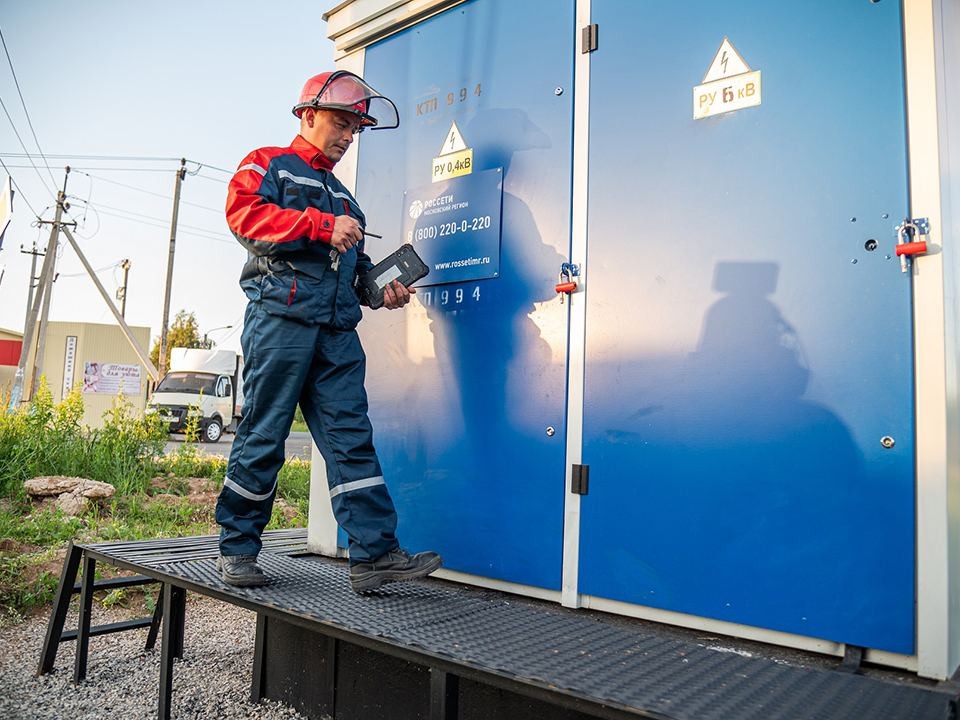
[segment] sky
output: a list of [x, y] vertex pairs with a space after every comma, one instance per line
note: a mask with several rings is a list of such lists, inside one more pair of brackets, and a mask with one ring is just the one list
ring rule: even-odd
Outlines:
[[[79, 222], [74, 235], [110, 295], [122, 284], [121, 260], [130, 259], [126, 315], [128, 324], [150, 327], [152, 340], [160, 334], [175, 174], [181, 157], [188, 158], [188, 174], [183, 182], [170, 311], [171, 319], [180, 308], [196, 313], [199, 328], [222, 348], [238, 349], [245, 299], [237, 281], [246, 254], [226, 228], [223, 210], [229, 176], [249, 150], [262, 146], [287, 144], [297, 133], [297, 121], [290, 112], [307, 77], [333, 68], [333, 46], [321, 15], [335, 4], [334, 0], [281, 0], [277, 2], [170, 0], [160, 4], [99, 0], [91, 3], [0, 0], [0, 26], [23, 98], [22, 104], [6, 55], [0, 54], [0, 98], [12, 121], [0, 110], [0, 156], [21, 191], [15, 195], [13, 217], [0, 250], [0, 328], [23, 332], [31, 258], [19, 250], [46, 246], [50, 227], [36, 228], [36, 215], [52, 221], [56, 191], [64, 183], [64, 165], [72, 166], [67, 183], [71, 217]], [[116, 323], [66, 239], [61, 237], [50, 320]], [[23, 153], [38, 153], [33, 131], [47, 161], [36, 159], [36, 171]], [[94, 161], [88, 156], [122, 157]]]

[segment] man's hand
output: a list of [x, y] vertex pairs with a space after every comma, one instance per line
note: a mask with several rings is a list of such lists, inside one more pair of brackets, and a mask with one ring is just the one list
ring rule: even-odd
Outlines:
[[357, 220], [349, 215], [339, 215], [335, 219], [330, 245], [341, 253], [345, 253], [351, 248], [359, 243], [363, 237], [363, 233]]
[[412, 287], [405, 287], [400, 281], [395, 280], [384, 287], [384, 307], [391, 310], [401, 308], [410, 302], [412, 294], [416, 294], [416, 289]]

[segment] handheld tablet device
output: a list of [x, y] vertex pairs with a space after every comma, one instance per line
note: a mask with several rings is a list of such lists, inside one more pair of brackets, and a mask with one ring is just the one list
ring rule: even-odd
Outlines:
[[367, 273], [359, 277], [358, 288], [361, 297], [371, 309], [377, 309], [384, 304], [384, 289], [387, 284], [395, 280], [408, 287], [428, 274], [429, 270], [410, 244], [404, 244], [396, 251], [378, 263]]

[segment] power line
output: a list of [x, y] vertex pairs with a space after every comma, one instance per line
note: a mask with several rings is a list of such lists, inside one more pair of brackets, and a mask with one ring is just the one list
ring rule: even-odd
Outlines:
[[232, 323], [230, 323], [233, 327], [221, 340], [219, 344], [223, 344], [235, 335], [235, 334], [243, 329], [243, 323], [240, 321], [244, 318], [244, 314], [240, 314]]
[[[100, 209], [101, 214], [134, 223], [161, 229], [169, 230], [169, 225], [151, 221], [144, 219], [139, 219]], [[189, 230], [180, 230], [178, 234], [190, 235], [201, 239], [229, 244], [236, 247], [240, 247], [235, 241], [231, 240], [224, 233], [218, 236]], [[204, 233], [209, 233], [213, 231], [201, 231]]]
[[[85, 169], [90, 169], [98, 171], [136, 172], [161, 172], [166, 173], [172, 171], [172, 168], [147, 168], [125, 167], [89, 167]], [[35, 167], [35, 165], [21, 165], [11, 164], [10, 167], [19, 168], [24, 168]], [[82, 169], [71, 165], [71, 171]], [[0, 100], [1, 105], [3, 100]]]
[[202, 167], [206, 167], [210, 169], [218, 171], [231, 175], [235, 174], [235, 171], [222, 168], [198, 161], [189, 159], [186, 160], [189, 162], [194, 163]]
[[[103, 209], [101, 205], [99, 212], [105, 215], [133, 222], [143, 222], [159, 228], [169, 229], [169, 225], [162, 218], [158, 218], [128, 211], [121, 210], [120, 213], [128, 213], [125, 215]], [[225, 234], [217, 233], [211, 230], [190, 226], [190, 230], [194, 231], [189, 233], [200, 237], [232, 243]], [[178, 223], [178, 228], [187, 227]]]
[[[86, 172], [85, 170], [127, 172], [149, 172], [164, 173], [171, 172], [171, 168], [134, 168], [112, 167], [71, 167], [71, 172], [76, 172], [101, 181], [132, 189], [169, 200], [170, 196], [148, 190]], [[198, 170], [190, 173], [191, 176], [222, 184], [229, 184], [226, 180], [205, 175], [198, 174]], [[223, 210], [187, 201], [181, 201], [182, 203], [222, 214]], [[28, 169], [32, 167], [36, 170], [36, 166], [11, 164], [5, 167]], [[0, 157], [11, 157], [9, 153], [0, 153]]]
[[[119, 260], [109, 265], [94, 270], [95, 273], [100, 273], [110, 269], [118, 267], [123, 260]], [[69, 278], [87, 275], [85, 271], [83, 272], [63, 274], [65, 273], [57, 273], [57, 278]]]
[[8, 62], [21, 102], [30, 130], [38, 150], [54, 186], [57, 184], [47, 161], [45, 158], [30, 117], [12, 62], [9, 51], [7, 47], [1, 29], [0, 31], [0, 43], [2, 43]]
[[[0, 97], [0, 106], [6, 115], [17, 138], [25, 152], [28, 152], [25, 144], [22, 139], [10, 114]], [[55, 195], [47, 184], [32, 158], [27, 158], [31, 161], [29, 166], [19, 166], [15, 165], [11, 166], [23, 168], [32, 167], [40, 180], [45, 190], [55, 199]]]
[[99, 213], [97, 209], [91, 205], [85, 205], [85, 211], [82, 219], [78, 220], [73, 214], [68, 211], [66, 211], [67, 216], [71, 218], [73, 222], [77, 223], [77, 227], [85, 227], [86, 223], [86, 208], [92, 210], [96, 218], [97, 226], [95, 230], [88, 235], [81, 234], [78, 229], [75, 231], [77, 236], [86, 240], [92, 239], [94, 237], [98, 234], [101, 228], [101, 221]]
[[56, 180], [53, 175], [46, 158], [44, 155], [31, 120], [12, 62], [11, 57], [1, 30], [0, 31], [0, 38], [15, 84], [25, 115], [29, 127], [41, 158], [43, 161], [54, 187], [56, 186]]
[[[117, 160], [134, 162], [139, 161], [155, 162], [172, 161], [179, 162], [181, 158], [157, 156], [106, 155], [61, 154], [53, 153], [46, 153], [46, 157], [51, 158], [74, 160], [83, 160], [112, 161]], [[20, 153], [0, 153], [0, 156], [14, 158], [26, 158], [30, 154]]]
[[[169, 230], [169, 226], [129, 217], [101, 210], [101, 214], [135, 223], [166, 230]], [[219, 242], [239, 247], [237, 243], [226, 238], [226, 236], [217, 237], [183, 229], [179, 234], [186, 235], [190, 235], [205, 240]]]
[[[68, 160], [111, 161], [115, 160], [135, 162], [178, 162], [182, 159], [178, 157], [154, 156], [116, 155], [100, 155], [66, 154], [46, 153], [44, 157]], [[236, 171], [227, 169], [194, 159], [186, 158], [186, 162], [198, 166], [194, 173], [203, 168], [221, 172], [232, 176]], [[0, 153], [0, 156], [21, 159], [29, 157], [30, 153]]]
[[[112, 206], [99, 202], [94, 202], [74, 196], [69, 196], [74, 199], [93, 207], [99, 208], [101, 210], [111, 210], [162, 223], [166, 222], [164, 218], [152, 216], [118, 207]], [[225, 233], [205, 227], [191, 225], [183, 223], [178, 223], [178, 227], [188, 228], [215, 235], [219, 235], [226, 237]]]
[[195, 176], [206, 180], [223, 184], [228, 184], [229, 181], [218, 178], [211, 177], [206, 175], [199, 174], [195, 175]]
[[151, 168], [129, 167], [81, 167], [80, 169], [117, 172], [151, 172], [168, 173], [174, 170], [171, 168]]
[[[92, 179], [96, 179], [104, 182], [133, 190], [139, 192], [168, 200], [172, 200], [172, 196], [167, 195], [125, 183], [94, 175], [79, 170], [80, 173]], [[211, 207], [197, 203], [181, 200], [181, 204], [184, 204], [220, 214], [224, 214], [224, 210]]]
[[[167, 173], [174, 171], [174, 168], [148, 168], [126, 167], [91, 167], [81, 166], [79, 167], [71, 166], [71, 171], [87, 169], [88, 170], [118, 172], [144, 172]], [[23, 168], [36, 167], [33, 165], [17, 165], [11, 164], [10, 167]], [[2, 105], [2, 99], [0, 99], [0, 105]], [[227, 182], [217, 180], [220, 182]]]

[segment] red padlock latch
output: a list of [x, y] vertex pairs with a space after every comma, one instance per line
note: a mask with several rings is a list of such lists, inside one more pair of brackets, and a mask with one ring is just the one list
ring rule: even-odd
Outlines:
[[895, 248], [896, 255], [900, 257], [901, 269], [904, 273], [909, 270], [908, 258], [926, 253], [928, 249], [927, 242], [916, 239], [927, 233], [929, 226], [926, 217], [917, 219], [905, 219], [897, 228], [897, 244]]
[[563, 303], [563, 295], [569, 295], [576, 290], [578, 286], [577, 282], [573, 277], [579, 273], [579, 267], [568, 263], [564, 263], [561, 268], [559, 277], [559, 281], [555, 286], [556, 293], [561, 295], [561, 303]]
[[919, 241], [915, 242], [903, 243], [897, 245], [895, 251], [897, 256], [901, 256], [905, 255], [909, 256], [926, 253], [927, 251], [927, 245], [926, 241]]

